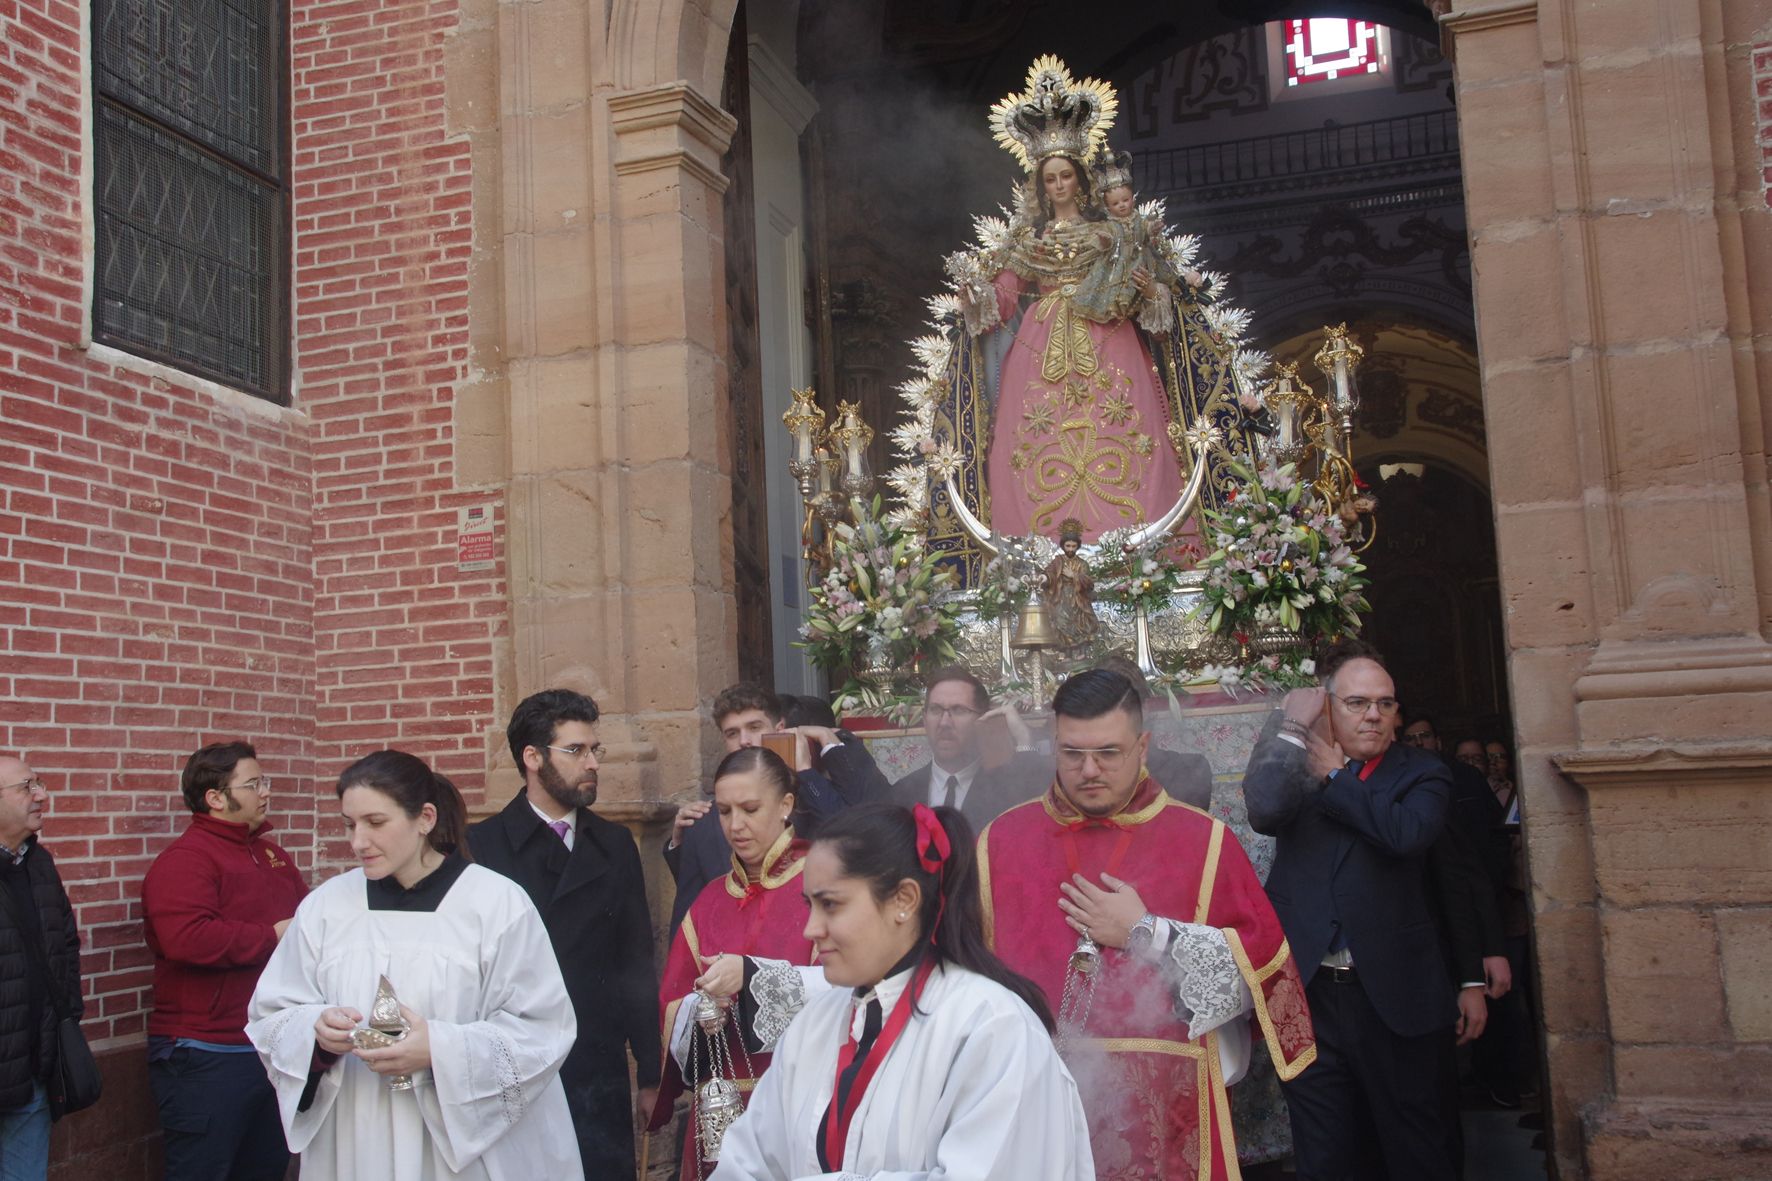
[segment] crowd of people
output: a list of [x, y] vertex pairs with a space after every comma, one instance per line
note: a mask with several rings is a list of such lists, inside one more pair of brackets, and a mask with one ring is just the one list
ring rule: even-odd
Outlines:
[[[1275, 841], [1265, 884], [1233, 831], [1211, 814], [1212, 770], [1202, 755], [1153, 745], [1136, 671], [1106, 666], [1070, 675], [1051, 700], [1051, 734], [1037, 736], [964, 668], [939, 670], [925, 684], [926, 764], [893, 783], [823, 702], [738, 684], [716, 697], [712, 719], [726, 749], [706, 796], [680, 806], [663, 855], [677, 893], [662, 976], [656, 966], [644, 867], [629, 831], [597, 815], [599, 709], [588, 696], [556, 688], [521, 701], [506, 730], [523, 786], [503, 810], [471, 827], [458, 789], [413, 753], [380, 750], [348, 766], [334, 788], [356, 866], [311, 888], [272, 834], [271, 783], [249, 742], [212, 743], [190, 755], [180, 785], [192, 822], [154, 861], [141, 890], [154, 982], [147, 1055], [169, 1178], [281, 1179], [294, 1152], [310, 1178], [631, 1178], [653, 1130], [681, 1121], [680, 1177], [1133, 1178], [1240, 1175], [1231, 1089], [1260, 1058], [1281, 1080], [1297, 1176], [1312, 1181], [1432, 1181], [1460, 1176], [1458, 1045], [1475, 1043], [1475, 1075], [1499, 1102], [1513, 1102], [1529, 1068], [1518, 813], [1505, 745], [1472, 739], [1446, 758], [1432, 717], [1405, 713], [1378, 653], [1349, 642], [1320, 663], [1321, 686], [1289, 692], [1268, 717], [1241, 781], [1251, 829]], [[77, 929], [51, 855], [38, 841], [48, 787], [21, 758], [0, 762], [0, 1178], [44, 1178], [56, 1096], [56, 1024], [81, 1010]]]

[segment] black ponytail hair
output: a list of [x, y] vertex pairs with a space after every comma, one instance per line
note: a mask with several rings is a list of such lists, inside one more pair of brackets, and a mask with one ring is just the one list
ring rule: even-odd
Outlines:
[[336, 794], [341, 798], [351, 787], [368, 787], [391, 798], [409, 818], [417, 818], [426, 803], [433, 804], [438, 821], [426, 837], [431, 848], [443, 854], [454, 853], [471, 860], [466, 840], [466, 807], [460, 792], [448, 778], [432, 770], [422, 759], [408, 753], [391, 749], [373, 753], [354, 762], [340, 775]]
[[878, 803], [845, 809], [825, 822], [815, 841], [833, 847], [844, 875], [867, 881], [876, 903], [885, 901], [906, 878], [918, 884], [922, 898], [919, 917], [920, 940], [927, 954], [990, 979], [1019, 996], [1051, 1033], [1056, 1028], [1050, 1005], [1037, 984], [1012, 970], [989, 949], [986, 940], [973, 829], [960, 811], [946, 806], [932, 809], [948, 837], [951, 849], [938, 874], [923, 869], [917, 849], [917, 825], [911, 808]]

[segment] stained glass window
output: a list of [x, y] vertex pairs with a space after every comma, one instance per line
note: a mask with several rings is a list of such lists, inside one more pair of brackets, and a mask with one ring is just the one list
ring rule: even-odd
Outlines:
[[1283, 31], [1285, 86], [1292, 87], [1341, 78], [1379, 73], [1383, 69], [1384, 55], [1382, 27], [1375, 22], [1336, 18], [1286, 19]]
[[283, 124], [284, 10], [281, 0], [93, 0], [95, 274], [94, 337], [109, 344], [276, 401], [286, 401], [287, 315], [286, 137]]

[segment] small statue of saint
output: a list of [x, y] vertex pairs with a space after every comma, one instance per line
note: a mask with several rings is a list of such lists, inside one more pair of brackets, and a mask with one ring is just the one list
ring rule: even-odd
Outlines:
[[1063, 650], [1075, 654], [1083, 653], [1094, 643], [1101, 629], [1101, 624], [1092, 607], [1093, 582], [1087, 562], [1079, 554], [1085, 528], [1079, 519], [1071, 517], [1060, 523], [1060, 553], [1053, 558], [1044, 571], [1044, 590], [1053, 628]]

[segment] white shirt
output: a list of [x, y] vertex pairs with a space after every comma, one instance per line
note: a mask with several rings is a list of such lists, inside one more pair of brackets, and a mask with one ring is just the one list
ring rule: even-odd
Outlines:
[[928, 791], [928, 803], [933, 808], [947, 804], [947, 783], [950, 776], [957, 780], [954, 796], [953, 807], [962, 807], [982, 763], [977, 759], [962, 769], [951, 771], [942, 768], [932, 760], [930, 766], [930, 781]]
[[[562, 839], [569, 853], [574, 847], [576, 838], [576, 809], [560, 819], [568, 823], [568, 828]], [[555, 820], [534, 803], [534, 799], [528, 799], [529, 805], [544, 824], [551, 827]]]
[[[434, 912], [369, 910], [366, 878], [359, 868], [329, 879], [306, 897], [261, 975], [250, 1003], [246, 1030], [268, 1071], [291, 1150], [301, 1154], [304, 1178], [371, 1178], [384, 1181], [579, 1181], [583, 1171], [559, 1070], [577, 1035], [575, 1016], [543, 922], [521, 887], [493, 871], [469, 864]], [[315, 1047], [314, 1022], [327, 1007], [344, 1004], [368, 1013], [381, 975], [386, 975], [401, 1001], [427, 1018], [433, 1067], [413, 1072], [413, 1090], [395, 1093], [359, 1059], [348, 1054], [324, 1071], [308, 1110], [299, 1110]]]
[[[855, 1015], [866, 1010], [849, 990], [835, 989], [812, 998], [786, 1031], [744, 1114], [727, 1132], [712, 1181], [833, 1181], [880, 1177], [900, 1181], [1095, 1181], [1087, 1126], [1076, 1085], [1054, 1049], [1052, 1039], [1023, 1002], [1001, 986], [964, 970], [944, 966], [930, 976], [916, 1008], [858, 1103], [846, 1142], [842, 1174], [824, 1174], [815, 1147], [834, 1088], [839, 1045], [856, 1034]], [[888, 980], [875, 988], [887, 1015], [902, 993], [905, 984]]]

